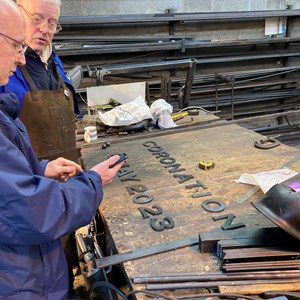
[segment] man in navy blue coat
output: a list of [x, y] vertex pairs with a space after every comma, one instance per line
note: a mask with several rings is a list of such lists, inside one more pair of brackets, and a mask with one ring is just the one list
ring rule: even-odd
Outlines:
[[[35, 154], [29, 141], [27, 132], [23, 124], [18, 118], [20, 107], [19, 102], [14, 94], [0, 93], [0, 100], [0, 236], [0, 299], [45, 300], [62, 300], [67, 298], [68, 288], [68, 274], [66, 261], [60, 240], [62, 236], [90, 223], [95, 214], [103, 196], [103, 185], [111, 182], [123, 163], [109, 169], [110, 165], [118, 160], [118, 154], [82, 173], [80, 166], [73, 162], [60, 157], [53, 161], [44, 161], [40, 163]], [[24, 43], [25, 37], [25, 24], [24, 19], [15, 3], [10, 0], [0, 0], [0, 85], [5, 85], [17, 66], [25, 64], [24, 51], [26, 47]], [[59, 178], [64, 179], [59, 181], [53, 178]]]

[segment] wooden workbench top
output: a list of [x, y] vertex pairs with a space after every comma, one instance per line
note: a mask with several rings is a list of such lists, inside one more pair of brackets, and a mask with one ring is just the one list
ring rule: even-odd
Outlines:
[[[128, 160], [112, 183], [104, 187], [104, 199], [100, 207], [118, 254], [141, 248], [189, 237], [197, 237], [200, 232], [214, 230], [222, 227], [224, 220], [214, 222], [213, 217], [231, 213], [235, 215], [234, 223], [245, 223], [245, 228], [235, 229], [243, 235], [244, 230], [263, 227], [270, 227], [275, 226], [251, 205], [251, 201], [259, 199], [263, 195], [260, 190], [251, 196], [245, 197], [254, 186], [234, 182], [244, 173], [255, 173], [277, 169], [288, 164], [290, 169], [300, 172], [300, 161], [290, 162], [299, 154], [299, 150], [282, 144], [275, 148], [267, 150], [258, 149], [254, 147], [254, 140], [260, 140], [263, 136], [237, 125], [232, 124], [224, 126], [181, 132], [147, 138], [144, 134], [141, 138], [114, 144], [103, 150], [99, 144], [82, 150], [85, 165], [87, 169], [111, 155], [116, 153], [127, 152]], [[173, 272], [210, 272], [219, 270], [219, 262], [214, 253], [200, 253], [197, 246], [192, 246], [124, 263], [124, 270], [129, 279], [136, 274], [155, 274]], [[203, 208], [203, 201], [211, 199], [218, 200], [225, 205], [223, 211], [214, 213]], [[206, 171], [199, 169], [198, 164], [200, 160], [212, 160], [215, 164], [215, 168]], [[174, 228], [160, 228], [159, 221], [167, 217], [172, 218], [165, 222], [166, 227], [171, 227], [170, 223], [174, 222]], [[158, 205], [162, 212], [156, 216], [144, 210], [149, 208], [156, 210]], [[129, 191], [134, 185], [136, 189], [143, 187], [145, 191], [133, 191], [131, 196]], [[211, 194], [203, 197], [192, 196], [203, 192]], [[150, 220], [154, 217], [158, 218], [151, 228]], [[141, 295], [136, 299], [147, 299]], [[142, 210], [147, 218], [142, 217]]]

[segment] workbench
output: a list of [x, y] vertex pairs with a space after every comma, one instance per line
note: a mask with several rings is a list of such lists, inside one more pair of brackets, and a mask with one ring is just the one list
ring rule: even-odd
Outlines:
[[[220, 230], [225, 220], [214, 221], [213, 217], [231, 214], [235, 216], [232, 224], [242, 223], [246, 226], [233, 230], [242, 236], [249, 229], [272, 227], [276, 226], [253, 207], [250, 202], [258, 200], [264, 195], [261, 191], [251, 193], [254, 186], [235, 182], [242, 173], [255, 173], [277, 169], [286, 166], [295, 171], [300, 172], [299, 150], [283, 144], [272, 149], [265, 150], [254, 147], [254, 141], [262, 139], [261, 135], [238, 125], [230, 123], [226, 125], [187, 130], [174, 129], [166, 134], [161, 129], [161, 135], [129, 135], [128, 140], [125, 138], [115, 139], [107, 149], [102, 149], [101, 144], [110, 138], [103, 138], [97, 143], [82, 148], [83, 159], [87, 169], [111, 155], [124, 152], [128, 155], [128, 159], [112, 183], [104, 187], [104, 199], [99, 208], [104, 219], [117, 253], [123, 253], [190, 237], [197, 238], [201, 232]], [[220, 264], [215, 253], [200, 253], [198, 244], [126, 262], [123, 265], [125, 275], [133, 290], [145, 289], [143, 284], [133, 284], [132, 276], [139, 274], [154, 274], [178, 272], [212, 272], [220, 270]], [[204, 209], [202, 204], [206, 200], [217, 200], [224, 205], [223, 210], [215, 212]], [[215, 167], [209, 170], [200, 170], [199, 160], [213, 160]], [[149, 299], [143, 295], [136, 295], [137, 299]], [[203, 119], [208, 120], [213, 117], [203, 114]]]

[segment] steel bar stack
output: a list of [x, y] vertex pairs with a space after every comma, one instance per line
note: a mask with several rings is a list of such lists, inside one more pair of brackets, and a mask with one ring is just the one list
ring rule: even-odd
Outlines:
[[206, 253], [215, 254], [219, 261], [219, 271], [180, 273], [150, 274], [136, 274], [131, 279], [133, 284], [144, 284], [148, 290], [155, 291], [164, 291], [164, 296], [167, 290], [169, 295], [175, 297], [182, 293], [213, 293], [217, 293], [226, 297], [226, 294], [255, 295], [260, 295], [265, 292], [271, 290], [285, 292], [291, 292], [300, 291], [300, 268], [299, 251], [300, 241], [288, 234], [284, 231], [277, 227], [271, 227], [269, 228], [251, 229], [246, 229], [241, 233], [230, 232], [226, 234], [222, 231], [218, 230], [209, 232], [201, 232], [199, 238], [199, 248], [201, 253]]
[[278, 290], [282, 292], [300, 291], [300, 271], [299, 248], [300, 242], [288, 235], [283, 234], [277, 239], [273, 237], [277, 230], [269, 229], [266, 232], [270, 233], [270, 236], [261, 236], [250, 233], [249, 238], [235, 238], [221, 239], [217, 241], [217, 255], [220, 260], [220, 271], [210, 272], [175, 273], [155, 274], [137, 274], [132, 277], [133, 284], [145, 284], [147, 289], [151, 291], [169, 291], [171, 296], [175, 296], [180, 291], [197, 291], [201, 293], [212, 292], [228, 294], [228, 293], [250, 295], [257, 295], [269, 290]]

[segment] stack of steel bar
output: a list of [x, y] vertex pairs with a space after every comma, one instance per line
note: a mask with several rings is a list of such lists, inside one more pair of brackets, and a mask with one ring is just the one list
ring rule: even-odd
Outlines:
[[[274, 79], [272, 82], [267, 80], [253, 79], [250, 84], [244, 83], [237, 81], [232, 91], [227, 89], [232, 89], [227, 85], [220, 85], [217, 92], [204, 83], [200, 85], [193, 83], [191, 94], [189, 101], [189, 106], [196, 106], [204, 108], [213, 112], [218, 112], [218, 116], [223, 119], [241, 119], [253, 116], [270, 114], [282, 111], [299, 110], [299, 104], [298, 98], [300, 95], [300, 90], [297, 86], [297, 81], [294, 79], [284, 79], [286, 80]], [[175, 110], [178, 109], [178, 94], [181, 89], [181, 85], [172, 84], [169, 102], [171, 103]], [[157, 96], [160, 92], [157, 87], [156, 93], [151, 84], [149, 87], [153, 94]], [[287, 132], [293, 128], [286, 128]], [[269, 130], [271, 129], [268, 123], [267, 125]]]
[[[163, 291], [168, 290], [171, 295], [175, 297], [180, 293], [179, 290], [191, 290], [203, 293], [208, 290], [221, 293], [260, 294], [268, 290], [291, 291], [300, 291], [300, 261], [298, 261], [300, 241], [288, 234], [284, 231], [277, 227], [265, 228], [248, 230], [244, 229], [243, 234], [233, 233], [226, 235], [222, 231], [218, 230], [201, 234], [200, 250], [202, 254], [215, 252], [220, 259], [220, 271], [205, 271], [201, 272], [148, 274], [137, 274], [131, 277], [132, 284], [145, 284], [148, 290], [152, 290]], [[230, 268], [231, 261], [237, 264], [248, 264], [247, 268]], [[224, 263], [228, 264], [228, 268], [224, 268]], [[203, 268], [203, 266], [199, 266], [199, 269]], [[253, 264], [256, 268], [250, 266]]]
[[[178, 50], [184, 52], [188, 49], [196, 49], [204, 47], [212, 47], [227, 46], [236, 47], [242, 45], [277, 44], [281, 42], [286, 43], [300, 42], [297, 36], [289, 37], [265, 38], [243, 39], [219, 41], [215, 41], [199, 39], [194, 41], [189, 40], [190, 34], [180, 34], [182, 41], [178, 41], [176, 30], [183, 32], [180, 27], [186, 28], [188, 25], [193, 26], [198, 23], [203, 26], [204, 21], [210, 23], [212, 20], [221, 24], [232, 22], [250, 22], [253, 20], [263, 20], [267, 17], [295, 17], [300, 15], [300, 10], [277, 10], [233, 12], [195, 13], [179, 13], [151, 14], [103, 16], [63, 16], [60, 21], [63, 27], [69, 34], [62, 32], [55, 37], [57, 41], [67, 44], [59, 55], [79, 55], [111, 53], [137, 52], [142, 51], [163, 51]], [[108, 45], [104, 43], [92, 46], [87, 43], [81, 47], [82, 41], [87, 41], [87, 35], [91, 36], [90, 41], [94, 41], [113, 42]], [[102, 33], [107, 32], [108, 37], [101, 40], [101, 37], [95, 36], [95, 32]], [[137, 32], [136, 28], [139, 28], [140, 37], [146, 37], [137, 41]], [[162, 35], [161, 40], [151, 39], [149, 35], [158, 37]], [[123, 32], [127, 34], [123, 37], [117, 37]], [[165, 38], [164, 33], [170, 35], [169, 39]], [[161, 29], [157, 31], [159, 25]], [[148, 35], [143, 32], [150, 33]]]
[[179, 273], [151, 274], [135, 274], [131, 279], [134, 284], [146, 284], [146, 290], [157, 290], [161, 291], [165, 290], [172, 291], [172, 295], [176, 296], [176, 291], [179, 290], [192, 290], [191, 289], [205, 292], [205, 290], [214, 291], [225, 293], [260, 294], [270, 289], [284, 291], [295, 291], [300, 290], [300, 270], [281, 270], [279, 271], [273, 270], [267, 271], [257, 271], [237, 272], [225, 273], [220, 271], [212, 272], [201, 272]]
[[[282, 67], [284, 68], [262, 69], [254, 71], [242, 72], [231, 72], [216, 74], [208, 74], [204, 76], [195, 75], [189, 104], [193, 106], [201, 104], [202, 108], [220, 110], [219, 116], [224, 118], [241, 117], [273, 112], [280, 110], [284, 110], [297, 109], [298, 105], [298, 101], [296, 97], [300, 95], [300, 91], [298, 88], [298, 79], [293, 75], [300, 70], [300, 67]], [[229, 79], [234, 79], [233, 84]], [[172, 102], [173, 106], [176, 106], [176, 103]], [[286, 100], [282, 101], [283, 97]]]
[[300, 269], [300, 260], [297, 260], [299, 256], [299, 251], [285, 250], [280, 249], [282, 248], [273, 248], [270, 247], [266, 248], [247, 248], [239, 249], [223, 250], [223, 259], [222, 270], [227, 271], [233, 271], [242, 270], [246, 271], [253, 270], [267, 270], [290, 269]]
[[[171, 37], [167, 40], [163, 35], [160, 39], [159, 36], [152, 40], [146, 36], [143, 42], [133, 38], [125, 42], [121, 43], [120, 40], [126, 41], [126, 37], [117, 39], [113, 42], [107, 42], [103, 37], [103, 42], [99, 42], [100, 38], [96, 41], [93, 35], [90, 40], [85, 42], [78, 42], [77, 40], [81, 38], [81, 36], [70, 36], [68, 39], [64, 36], [62, 40], [58, 37], [55, 41], [55, 45], [60, 56], [82, 55], [95, 55], [111, 53], [134, 52], [139, 52], [144, 51], [148, 52], [157, 51], [164, 51], [188, 49], [208, 49], [216, 47], [234, 47], [242, 45], [248, 45], [253, 44], [253, 41], [244, 42], [242, 43], [238, 41], [214, 42], [212, 43], [206, 40], [189, 40], [191, 36], [182, 36], [181, 39]], [[242, 60], [256, 60], [264, 58], [269, 58], [292, 57], [299, 56], [300, 52], [296, 50], [279, 50], [271, 52], [269, 51], [261, 52], [256, 52], [241, 54], [234, 57], [228, 58], [223, 57], [215, 58], [206, 55], [204, 58], [202, 54], [199, 58], [203, 64], [213, 63], [241, 61]], [[256, 44], [266, 44], [282, 42], [293, 42], [298, 43], [300, 42], [300, 38], [289, 38], [285, 39], [277, 40], [272, 39], [268, 40], [264, 39], [260, 40], [256, 40]], [[81, 39], [86, 41], [87, 37]], [[150, 42], [145, 42], [148, 38]], [[94, 39], [94, 43], [90, 41]]]
[[298, 269], [300, 268], [299, 251], [299, 242], [291, 243], [291, 239], [283, 239], [275, 240], [258, 238], [256, 239], [221, 240], [217, 244], [217, 254], [221, 260], [221, 270], [229, 272], [236, 271], [256, 271], [279, 270], [287, 270]]

